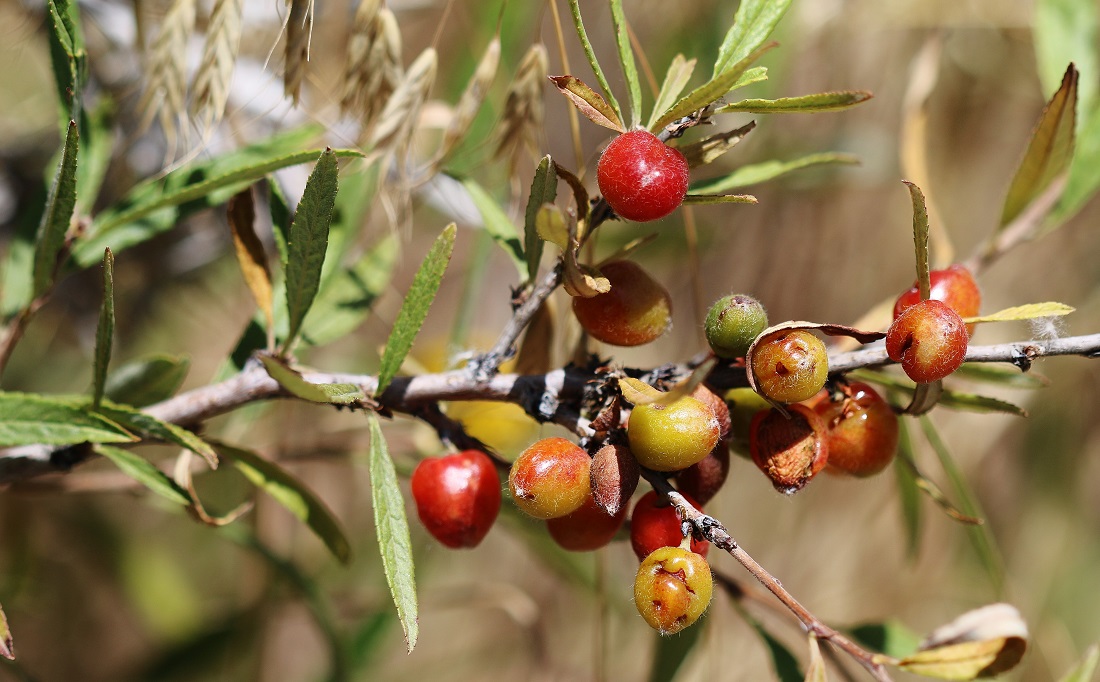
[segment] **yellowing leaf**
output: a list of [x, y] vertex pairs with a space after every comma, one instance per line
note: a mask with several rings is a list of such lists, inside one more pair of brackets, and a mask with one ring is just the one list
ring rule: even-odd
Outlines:
[[661, 398], [665, 393], [637, 379], [629, 377], [623, 377], [618, 380], [618, 384], [623, 397], [629, 402], [635, 405], [641, 405], [651, 403]]
[[559, 90], [579, 111], [596, 124], [621, 133], [625, 131], [622, 121], [612, 106], [599, 94], [581, 80], [570, 75], [563, 76], [550, 76], [549, 78]]
[[1076, 308], [1057, 302], [1041, 302], [1011, 307], [988, 315], [964, 318], [967, 324], [1024, 320], [1044, 317], [1063, 316], [1074, 312]]
[[898, 664], [900, 668], [909, 672], [929, 677], [952, 680], [972, 680], [981, 677], [991, 677], [1015, 666], [1021, 658], [1026, 647], [1026, 641], [1016, 638], [996, 638], [991, 640], [977, 641], [945, 646], [923, 651], [901, 660]]
[[255, 209], [252, 188], [248, 187], [232, 197], [227, 206], [228, 223], [231, 231], [238, 263], [246, 283], [253, 297], [263, 314], [269, 335], [274, 334], [273, 290], [271, 277], [264, 248], [255, 230]]

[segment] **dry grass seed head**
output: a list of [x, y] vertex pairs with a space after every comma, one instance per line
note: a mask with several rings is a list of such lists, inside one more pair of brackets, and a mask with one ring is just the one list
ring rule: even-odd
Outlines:
[[349, 56], [348, 69], [346, 73], [342, 103], [342, 110], [356, 112], [361, 120], [363, 139], [367, 138], [371, 128], [389, 98], [403, 78], [401, 62], [402, 41], [396, 18], [390, 10], [382, 8], [375, 16], [371, 27], [367, 35], [366, 56], [362, 65], [353, 65]]
[[513, 173], [523, 151], [533, 158], [538, 156], [539, 149], [538, 136], [542, 129], [544, 114], [543, 89], [548, 67], [548, 58], [545, 46], [536, 43], [526, 53], [509, 88], [504, 113], [499, 130], [499, 140], [495, 154], [497, 158], [508, 157]]
[[144, 112], [141, 128], [146, 130], [155, 115], [159, 120], [169, 142], [169, 147], [174, 149], [177, 132], [187, 130], [186, 97], [186, 63], [188, 39], [194, 29], [196, 17], [196, 0], [174, 0], [163, 20], [146, 62], [146, 87], [139, 103], [139, 109]]
[[423, 51], [411, 65], [399, 85], [388, 99], [378, 118], [377, 125], [369, 137], [368, 145], [374, 153], [383, 153], [393, 150], [403, 151], [408, 145], [415, 129], [420, 110], [433, 84], [437, 69], [438, 58], [435, 49], [429, 47]]
[[341, 99], [341, 111], [347, 113], [353, 106], [358, 104], [358, 95], [372, 73], [369, 57], [376, 32], [375, 28], [377, 15], [381, 4], [380, 0], [362, 0], [357, 8], [347, 48], [344, 76], [343, 93]]
[[500, 50], [500, 37], [494, 37], [487, 47], [463, 94], [456, 105], [449, 125], [445, 133], [437, 158], [439, 164], [450, 154], [469, 130], [494, 80], [499, 66]]
[[309, 49], [313, 23], [314, 7], [314, 0], [286, 0], [290, 8], [286, 27], [287, 37], [285, 56], [284, 85], [284, 95], [291, 98], [296, 106], [299, 102], [301, 87], [304, 78], [306, 65], [309, 57]]
[[198, 118], [207, 134], [220, 121], [225, 110], [241, 37], [243, 0], [216, 0], [206, 36], [201, 65], [192, 85], [191, 112]]

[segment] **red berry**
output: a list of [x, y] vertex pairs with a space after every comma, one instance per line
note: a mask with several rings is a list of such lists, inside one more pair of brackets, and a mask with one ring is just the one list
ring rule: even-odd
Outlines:
[[[977, 284], [969, 270], [963, 265], [955, 264], [944, 270], [934, 270], [930, 272], [930, 294], [929, 298], [942, 301], [957, 312], [962, 317], [973, 317], [979, 314], [981, 299], [981, 294]], [[897, 319], [905, 310], [920, 301], [918, 286], [915, 282], [912, 287], [899, 296], [894, 307], [893, 318]], [[968, 332], [972, 334], [974, 325], [968, 325]]]
[[597, 180], [600, 191], [615, 213], [625, 219], [641, 222], [650, 221], [665, 217], [678, 207], [683, 201], [688, 189], [689, 167], [686, 159], [681, 152], [666, 145], [652, 133], [644, 130], [632, 130], [614, 139], [603, 152], [597, 167]]
[[786, 406], [789, 416], [774, 408], [759, 412], [753, 419], [750, 430], [750, 449], [753, 460], [772, 482], [777, 491], [786, 494], [792, 494], [803, 488], [805, 484], [825, 467], [828, 457], [824, 423], [816, 413], [801, 403]]
[[[630, 531], [631, 545], [640, 561], [660, 547], [679, 546], [683, 539], [679, 514], [663, 494], [659, 496], [655, 491], [649, 491], [638, 500], [632, 513]], [[705, 556], [709, 548], [709, 543], [693, 539], [691, 541], [691, 550], [696, 553]], [[683, 495], [699, 512], [703, 511], [701, 506], [688, 495]]]
[[636, 264], [630, 261], [615, 261], [601, 266], [600, 273], [607, 278], [611, 286], [610, 291], [588, 298], [579, 295], [571, 299], [574, 313], [581, 325], [592, 337], [609, 344], [619, 346], [635, 346], [648, 343], [663, 335], [671, 325], [671, 298], [667, 290]]
[[479, 544], [489, 531], [497, 516], [501, 503], [501, 485], [499, 476], [492, 461], [484, 452], [468, 450], [446, 456], [425, 459], [418, 464], [411, 477], [412, 494], [421, 523], [441, 543], [452, 548], [471, 548]]
[[509, 486], [516, 504], [522, 510], [532, 516], [544, 519], [559, 517], [573, 512], [579, 508], [590, 495], [591, 486], [590, 477], [591, 460], [587, 453], [577, 445], [560, 437], [543, 438], [528, 447], [514, 462], [509, 474]]
[[822, 400], [813, 409], [825, 422], [828, 451], [828, 469], [862, 477], [869, 476], [881, 471], [889, 465], [896, 453], [899, 436], [899, 428], [897, 415], [886, 401], [866, 383], [854, 382], [842, 388], [844, 395], [839, 401]]
[[941, 301], [930, 299], [918, 303], [905, 310], [891, 325], [886, 335], [886, 350], [890, 359], [901, 364], [904, 371], [914, 382], [923, 383], [939, 380], [954, 372], [963, 363], [969, 339], [965, 325], [957, 312]]
[[572, 551], [592, 551], [607, 545], [616, 535], [626, 516], [627, 506], [623, 504], [615, 515], [611, 515], [596, 502], [591, 494], [579, 509], [565, 516], [546, 520], [548, 530], [552, 538], [564, 549]]

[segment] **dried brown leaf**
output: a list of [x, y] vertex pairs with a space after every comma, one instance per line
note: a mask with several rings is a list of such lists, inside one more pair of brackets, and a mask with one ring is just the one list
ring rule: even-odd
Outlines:
[[264, 316], [269, 334], [269, 347], [274, 328], [273, 307], [273, 288], [264, 248], [255, 230], [255, 214], [253, 189], [249, 187], [232, 197], [227, 206], [228, 222], [232, 233], [237, 259], [246, 283]]

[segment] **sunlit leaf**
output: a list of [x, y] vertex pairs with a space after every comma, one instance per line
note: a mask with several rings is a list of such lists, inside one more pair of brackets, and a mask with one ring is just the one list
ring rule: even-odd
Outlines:
[[55, 87], [59, 102], [58, 112], [61, 135], [65, 134], [66, 124], [72, 119], [79, 119], [81, 114], [83, 86], [86, 78], [86, 53], [80, 27], [77, 3], [73, 0], [49, 0], [46, 4], [50, 55]]
[[1046, 106], [1008, 190], [1001, 216], [1001, 226], [1005, 226], [1015, 218], [1060, 175], [1068, 169], [1074, 150], [1078, 73], [1072, 64], [1066, 70], [1060, 86]]
[[596, 124], [620, 133], [624, 132], [625, 128], [621, 119], [614, 107], [598, 93], [578, 78], [570, 75], [549, 77], [556, 87], [583, 115]]
[[286, 286], [289, 326], [288, 334], [283, 343], [286, 349], [291, 346], [312, 303], [320, 284], [321, 273], [327, 250], [329, 228], [338, 187], [338, 165], [336, 156], [332, 150], [326, 150], [321, 155], [307, 182], [289, 231], [288, 248], [288, 260], [286, 268]]
[[516, 227], [494, 198], [486, 192], [484, 188], [473, 179], [464, 179], [463, 184], [481, 215], [484, 227], [493, 239], [509, 256], [521, 277], [526, 278], [528, 274], [528, 266], [518, 234]]
[[158, 440], [177, 445], [201, 456], [213, 470], [219, 465], [217, 455], [212, 446], [196, 434], [178, 425], [160, 420], [153, 416], [129, 406], [104, 401], [98, 409], [101, 414], [146, 439]]
[[524, 248], [528, 282], [533, 282], [537, 276], [543, 250], [543, 242], [537, 231], [536, 218], [543, 204], [553, 204], [557, 195], [557, 178], [556, 167], [548, 154], [540, 161], [533, 178], [525, 211]]
[[255, 230], [255, 210], [252, 186], [231, 197], [227, 207], [228, 222], [233, 240], [238, 263], [245, 281], [252, 295], [264, 317], [269, 334], [273, 334], [274, 321], [273, 306], [273, 287], [265, 250]]
[[1095, 676], [1096, 671], [1100, 665], [1100, 644], [1093, 644], [1086, 652], [1077, 665], [1063, 676], [1059, 682], [1092, 682]]
[[107, 376], [104, 392], [106, 397], [115, 402], [142, 407], [168, 399], [176, 393], [185, 379], [190, 367], [190, 362], [186, 357], [157, 354], [129, 362], [117, 368]]
[[95, 443], [118, 443], [135, 441], [135, 437], [118, 424], [69, 400], [25, 393], [0, 392], [0, 447], [6, 447], [35, 444], [56, 445], [68, 445], [86, 442]]
[[392, 460], [377, 416], [371, 412], [369, 416], [370, 428], [369, 463], [372, 499], [377, 537], [385, 574], [404, 631], [408, 652], [413, 651], [418, 635], [418, 608], [410, 534], [402, 495]]
[[33, 276], [34, 280], [33, 293], [35, 298], [41, 296], [52, 285], [58, 265], [58, 260], [65, 243], [65, 238], [70, 226], [76, 202], [76, 178], [79, 135], [75, 121], [69, 121], [62, 154], [57, 173], [51, 187], [36, 239]]
[[[1058, 88], [1067, 64], [1073, 63], [1078, 70], [1086, 75], [1100, 73], [1100, 12], [1096, 3], [1091, 0], [1037, 0], [1034, 5], [1034, 29], [1033, 36], [1038, 75], [1043, 92], [1053, 92]], [[1081, 112], [1093, 111], [1098, 84], [1095, 78], [1087, 77], [1078, 83]]]
[[100, 444], [94, 447], [95, 451], [106, 459], [110, 461], [121, 471], [153, 492], [174, 503], [188, 507], [191, 503], [190, 495], [167, 474], [158, 469], [153, 463], [130, 451], [108, 445]]
[[910, 672], [941, 679], [966, 680], [996, 676], [1016, 666], [1026, 650], [1028, 638], [1027, 627], [1016, 608], [1008, 604], [1001, 603], [990, 605], [965, 613], [950, 623], [935, 630], [921, 643], [921, 650], [900, 660], [897, 667]]
[[724, 105], [714, 113], [740, 112], [749, 113], [807, 113], [843, 110], [867, 101], [874, 96], [868, 91], [842, 91], [836, 92], [820, 93], [772, 100], [760, 99], [748, 99]]
[[436, 240], [421, 264], [406, 295], [387, 342], [380, 366], [376, 394], [381, 395], [389, 385], [408, 353], [425, 319], [441, 283], [453, 250], [456, 236], [456, 226], [452, 223], [446, 227]]
[[641, 87], [633, 52], [630, 42], [627, 23], [622, 6], [623, 0], [609, 0], [610, 7], [618, 54], [624, 77], [628, 88], [631, 128], [635, 128], [639, 125], [641, 117]]
[[350, 545], [340, 524], [330, 509], [300, 480], [275, 463], [251, 451], [220, 443], [216, 446], [219, 453], [230, 460], [237, 469], [252, 483], [269, 495], [313, 531], [341, 563], [348, 563], [351, 555]]
[[1076, 308], [1057, 302], [1042, 302], [1011, 307], [991, 314], [964, 318], [964, 322], [968, 324], [991, 322], [1026, 320], [1044, 317], [1064, 316], [1074, 312]]
[[322, 404], [349, 405], [361, 404], [367, 397], [362, 390], [354, 384], [317, 384], [306, 381], [300, 373], [290, 367], [283, 359], [261, 353], [260, 358], [270, 376], [282, 387], [298, 398]]
[[686, 60], [683, 54], [677, 54], [670, 64], [656, 99], [651, 116], [646, 126], [646, 129], [655, 130], [654, 125], [661, 115], [676, 101], [691, 78], [697, 59]]
[[112, 349], [115, 321], [114, 292], [114, 279], [113, 270], [114, 258], [110, 248], [105, 250], [103, 261], [103, 297], [96, 335], [96, 342], [94, 360], [93, 385], [93, 409], [97, 409], [104, 395], [106, 380]]
[[903, 180], [909, 191], [911, 198], [913, 214], [913, 237], [914, 241], [917, 281], [921, 301], [930, 298], [929, 238], [929, 229], [928, 214], [924, 195], [917, 185], [909, 181]]
[[654, 125], [654, 129], [662, 128], [674, 121], [712, 104], [736, 87], [741, 86], [739, 82], [754, 61], [771, 49], [777, 46], [775, 42], [756, 49], [728, 69], [722, 71], [711, 80], [688, 93], [660, 117]]
[[568, 0], [575, 29], [589, 64], [593, 71], [608, 103], [615, 114], [614, 118], [622, 122], [622, 111], [612, 91], [600, 64], [599, 63], [585, 29], [580, 11], [580, 0]]
[[837, 164], [854, 165], [859, 163], [859, 159], [854, 155], [836, 152], [826, 152], [813, 154], [788, 161], [769, 161], [743, 166], [729, 174], [718, 179], [710, 180], [691, 188], [691, 192], [704, 193], [715, 193], [748, 186], [768, 181], [799, 169], [826, 164]]
[[791, 0], [744, 0], [739, 3], [734, 22], [724, 38], [714, 65], [713, 75], [717, 76], [723, 73], [752, 53], [766, 41], [791, 4]]

